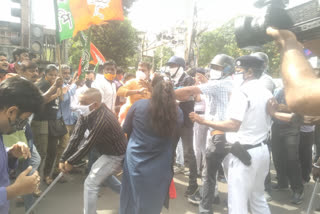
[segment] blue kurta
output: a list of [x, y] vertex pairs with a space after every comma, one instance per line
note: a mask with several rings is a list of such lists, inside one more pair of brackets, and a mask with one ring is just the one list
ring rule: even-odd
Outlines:
[[[123, 168], [122, 186], [120, 196], [120, 214], [159, 214], [161, 211], [168, 194], [169, 187], [173, 176], [172, 168], [173, 154], [172, 141], [167, 137], [159, 137], [152, 128], [151, 121], [151, 114], [149, 110], [150, 104], [150, 100], [139, 100], [133, 104], [128, 113], [123, 127], [125, 132], [130, 136]], [[178, 123], [180, 126], [183, 122], [183, 113], [179, 108], [178, 117]]]

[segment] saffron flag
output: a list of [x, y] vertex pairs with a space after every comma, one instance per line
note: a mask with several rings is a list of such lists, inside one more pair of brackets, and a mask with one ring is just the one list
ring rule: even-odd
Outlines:
[[80, 31], [86, 30], [92, 25], [98, 25], [103, 24], [110, 20], [124, 20], [122, 4], [122, 0], [54, 0], [55, 4], [56, 18], [57, 31], [58, 41], [70, 38], [76, 35]]
[[98, 64], [102, 64], [106, 61], [104, 57], [101, 53], [91, 41], [90, 46], [90, 52], [93, 59], [94, 60], [90, 61], [90, 64], [94, 64], [94, 65]]

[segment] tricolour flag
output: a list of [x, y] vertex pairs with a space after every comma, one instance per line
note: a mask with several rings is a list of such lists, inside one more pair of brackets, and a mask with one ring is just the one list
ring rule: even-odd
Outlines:
[[124, 20], [122, 4], [122, 0], [54, 0], [55, 4], [56, 12], [56, 16], [57, 30], [58, 42], [76, 35], [80, 31], [86, 30], [92, 25], [96, 25], [103, 24], [110, 20]]

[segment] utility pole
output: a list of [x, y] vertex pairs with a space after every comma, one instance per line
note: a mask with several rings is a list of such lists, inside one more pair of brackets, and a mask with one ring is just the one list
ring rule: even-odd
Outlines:
[[186, 38], [185, 59], [186, 63], [190, 65], [192, 59], [190, 59], [190, 54], [192, 49], [192, 45], [194, 36], [195, 19], [196, 9], [196, 0], [190, 0], [190, 17], [188, 17], [187, 24], [188, 28]]
[[21, 46], [28, 48], [30, 47], [30, 0], [21, 0]]

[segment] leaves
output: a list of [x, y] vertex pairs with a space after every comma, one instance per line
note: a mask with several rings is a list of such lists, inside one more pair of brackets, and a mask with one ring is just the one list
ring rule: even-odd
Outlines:
[[[129, 20], [125, 19], [124, 21], [111, 21], [104, 25], [94, 26], [91, 27], [92, 34], [91, 38], [91, 42], [97, 47], [107, 60], [112, 59], [120, 66], [124, 68], [130, 66], [135, 61], [130, 58], [134, 57], [138, 49], [138, 39], [136, 30], [132, 26]], [[78, 66], [81, 54], [82, 47], [78, 36], [70, 40], [71, 46], [69, 50], [69, 63], [75, 68]]]

